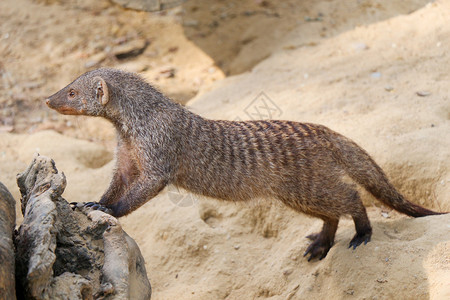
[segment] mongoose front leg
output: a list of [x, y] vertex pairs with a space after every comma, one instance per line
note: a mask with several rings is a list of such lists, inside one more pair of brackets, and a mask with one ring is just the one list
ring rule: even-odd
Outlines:
[[105, 204], [101, 202], [99, 204], [105, 206], [112, 211], [111, 215], [115, 217], [120, 217], [128, 214], [135, 210], [157, 195], [168, 183], [168, 181], [165, 177], [161, 176], [150, 175], [143, 172], [137, 180], [129, 187], [117, 201], [111, 204]]
[[101, 197], [100, 203], [106, 206], [110, 205], [118, 201], [126, 189], [133, 184], [134, 181], [138, 178], [140, 173], [137, 167], [137, 163], [135, 159], [133, 159], [132, 152], [129, 148], [128, 144], [123, 142], [122, 139], [119, 139], [117, 152], [116, 155], [117, 159], [116, 168], [111, 181], [109, 187]]
[[108, 213], [112, 213], [108, 206], [118, 201], [124, 192], [138, 177], [140, 172], [137, 167], [137, 163], [131, 154], [132, 153], [126, 143], [125, 143], [119, 138], [118, 146], [116, 155], [117, 159], [116, 168], [109, 186], [102, 196], [100, 202], [87, 202], [85, 203], [71, 202], [73, 209], [77, 208], [87, 207], [98, 210], [101, 210]]
[[100, 202], [74, 203], [77, 208], [87, 207], [96, 210], [101, 210], [115, 217], [121, 217], [130, 213], [138, 208], [157, 195], [167, 184], [168, 180], [163, 177], [154, 177], [147, 175], [141, 175], [127, 190], [118, 200], [113, 203], [106, 203], [102, 202], [103, 198]]

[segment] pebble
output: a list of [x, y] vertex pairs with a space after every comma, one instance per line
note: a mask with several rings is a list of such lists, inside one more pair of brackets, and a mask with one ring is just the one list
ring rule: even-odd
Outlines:
[[162, 77], [167, 78], [171, 78], [175, 77], [176, 69], [172, 67], [168, 66], [164, 67], [162, 67], [159, 71]]
[[149, 44], [145, 39], [136, 39], [116, 46], [112, 48], [111, 52], [119, 59], [123, 59], [125, 58], [137, 56], [141, 54]]
[[184, 26], [191, 27], [197, 27], [199, 25], [199, 21], [195, 20], [185, 20], [183, 23]]
[[287, 269], [283, 271], [283, 275], [286, 276], [290, 275], [291, 273], [292, 275], [293, 269]]
[[416, 94], [421, 97], [426, 97], [432, 94], [430, 93], [432, 92], [424, 91], [417, 91]]
[[315, 17], [311, 17], [307, 16], [303, 19], [307, 22], [319, 22], [323, 21], [322, 17], [321, 16]]
[[352, 295], [354, 294], [354, 290], [353, 289], [349, 289], [345, 291], [347, 294]]
[[242, 15], [247, 16], [251, 16], [256, 14], [256, 11], [253, 11], [247, 10], [243, 12]]
[[381, 78], [381, 73], [379, 72], [372, 72], [370, 75], [370, 77], [374, 79], [378, 79]]
[[365, 50], [367, 50], [369, 48], [366, 43], [360, 42], [355, 42], [357, 43], [353, 43], [352, 46], [353, 49], [358, 52]]

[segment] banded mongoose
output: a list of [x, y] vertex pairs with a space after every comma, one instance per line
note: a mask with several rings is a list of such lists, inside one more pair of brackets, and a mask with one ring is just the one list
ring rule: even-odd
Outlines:
[[373, 160], [368, 153], [351, 140], [321, 125], [278, 120], [240, 121], [210, 120], [195, 114], [173, 102], [135, 74], [107, 68], [87, 72], [46, 100], [48, 106], [63, 114], [98, 116], [109, 120], [116, 127], [118, 140], [117, 153], [117, 165], [110, 185], [98, 203], [91, 202], [85, 205], [98, 209], [108, 209], [113, 216], [120, 217], [129, 214], [154, 197], [169, 183], [197, 194], [229, 201], [245, 201], [255, 198], [275, 198], [294, 210], [320, 218], [324, 222], [321, 232], [308, 236], [312, 241], [305, 253], [310, 258], [324, 258], [333, 244], [339, 220], [342, 215], [351, 215], [355, 223], [356, 233], [348, 246], [354, 248], [371, 240], [372, 229], [367, 214], [355, 186], [342, 179], [346, 175], [362, 186], [386, 205], [404, 214], [415, 217], [440, 214], [407, 201], [391, 184], [381, 168]]

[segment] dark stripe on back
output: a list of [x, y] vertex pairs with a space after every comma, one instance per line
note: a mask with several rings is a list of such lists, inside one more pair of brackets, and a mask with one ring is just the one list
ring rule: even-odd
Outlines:
[[311, 135], [311, 131], [309, 126], [307, 124], [303, 123], [299, 123], [300, 126], [304, 133], [304, 136], [309, 136]]

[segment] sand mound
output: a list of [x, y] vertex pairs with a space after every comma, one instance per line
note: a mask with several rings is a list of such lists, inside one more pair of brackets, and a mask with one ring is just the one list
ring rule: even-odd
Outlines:
[[[220, 202], [209, 199], [194, 199], [194, 204], [186, 207], [176, 206], [167, 191], [162, 194], [128, 217], [122, 219], [123, 225], [139, 243], [147, 263], [156, 299], [212, 299], [223, 298], [236, 299], [262, 297], [302, 299], [314, 296], [340, 298], [352, 296], [385, 299], [397, 297], [425, 299], [429, 296], [439, 299], [448, 297], [449, 264], [448, 255], [450, 248], [449, 233], [450, 215], [413, 219], [391, 212], [388, 219], [381, 216], [381, 209], [369, 208], [369, 216], [375, 229], [371, 243], [351, 251], [347, 246], [354, 233], [352, 220], [342, 219], [336, 238], [336, 243], [324, 261], [309, 263], [301, 256], [308, 243], [304, 236], [320, 230], [321, 222], [287, 209], [278, 203], [265, 202], [246, 205]], [[83, 161], [92, 156], [92, 151], [101, 153], [104, 149], [93, 143], [67, 138], [53, 132], [48, 131], [26, 137], [2, 134], [3, 149], [9, 149], [19, 140], [28, 141], [19, 147], [22, 157], [28, 159], [34, 150], [25, 146], [31, 143], [60, 159], [59, 167], [68, 177], [68, 187], [63, 196], [69, 200], [81, 197], [95, 198], [106, 188], [111, 163], [97, 169], [86, 166]], [[70, 153], [75, 159], [58, 157], [64, 151]], [[12, 167], [6, 173], [15, 172]], [[62, 142], [52, 144], [55, 139]]]

